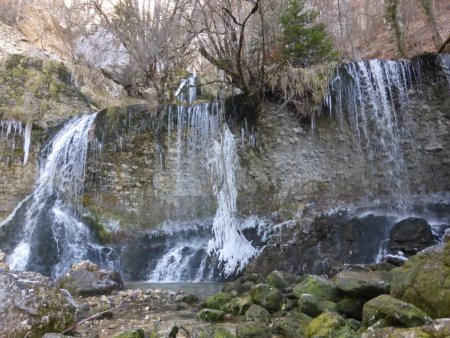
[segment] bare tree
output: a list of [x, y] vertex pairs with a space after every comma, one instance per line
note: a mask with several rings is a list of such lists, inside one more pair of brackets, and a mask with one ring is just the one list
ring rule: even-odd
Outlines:
[[175, 74], [184, 69], [192, 56], [191, 42], [195, 35], [187, 31], [185, 26], [186, 20], [192, 16], [193, 12], [191, 1], [185, 0], [170, 0], [163, 3], [159, 1], [144, 1], [140, 7], [138, 0], [117, 0], [114, 5], [112, 13], [107, 12], [98, 2], [94, 3], [97, 12], [102, 19], [101, 24], [116, 37], [120, 40], [128, 53], [134, 66], [138, 71], [136, 81], [145, 87], [153, 87], [157, 93], [158, 99], [162, 104], [166, 99], [165, 92], [174, 79]]
[[277, 41], [278, 19], [271, 14], [278, 11], [283, 1], [245, 0], [197, 0], [196, 5], [197, 14], [195, 21], [191, 21], [191, 30], [196, 33], [196, 42], [200, 54], [212, 64], [226, 73], [230, 84], [242, 90], [245, 95], [252, 96], [262, 92], [268, 79], [273, 76], [274, 70], [270, 69], [276, 56], [273, 52]]

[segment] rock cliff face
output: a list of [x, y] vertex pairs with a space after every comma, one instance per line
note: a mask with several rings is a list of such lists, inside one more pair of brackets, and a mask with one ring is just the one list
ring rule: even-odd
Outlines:
[[[163, 251], [164, 235], [157, 246], [148, 246], [146, 234], [162, 224], [176, 223], [179, 228], [190, 222], [211, 226], [214, 216], [238, 218], [242, 228], [250, 224], [276, 224], [283, 221], [305, 219], [332, 208], [353, 205], [368, 207], [387, 205], [394, 209], [409, 210], [418, 202], [435, 198], [439, 203], [450, 190], [450, 117], [448, 94], [450, 90], [448, 57], [429, 55], [406, 61], [371, 61], [350, 63], [339, 68], [330, 86], [331, 93], [321, 115], [306, 121], [287, 108], [268, 101], [263, 102], [261, 114], [236, 102], [212, 103], [195, 100], [195, 87], [185, 87], [186, 102], [159, 112], [142, 105], [106, 109], [98, 114], [91, 132], [82, 200], [83, 208], [81, 218], [96, 236], [97, 241], [122, 248], [121, 259], [135, 270], [128, 272], [135, 278], [147, 278], [136, 271], [141, 268], [128, 262], [147, 262], [145, 255]], [[1, 170], [4, 178], [3, 192], [0, 196], [5, 217], [26, 194], [31, 193], [39, 146], [49, 132], [35, 120], [29, 149], [23, 145], [28, 142], [26, 122], [15, 124], [6, 118], [1, 141], [5, 150], [11, 149], [11, 159], [5, 159]], [[206, 240], [202, 240], [203, 246], [188, 254], [200, 267], [205, 260]], [[223, 131], [226, 124], [232, 131], [236, 145], [229, 149]], [[180, 265], [189, 250], [186, 246], [167, 258], [179, 256]], [[294, 227], [288, 238], [280, 238], [280, 243], [294, 240], [300, 230]], [[230, 153], [235, 151], [239, 157], [235, 164]], [[235, 192], [230, 184], [236, 187], [237, 199], [233, 200]], [[222, 192], [228, 196], [225, 202], [221, 199]], [[29, 159], [24, 168], [25, 152]], [[8, 125], [16, 131], [8, 133]], [[60, 121], [58, 116], [48, 121]], [[186, 241], [197, 241], [194, 236]], [[360, 248], [355, 244], [350, 251]]]
[[[238, 142], [239, 163], [237, 167], [238, 209], [242, 216], [254, 214], [269, 216], [276, 211], [282, 219], [289, 219], [309, 210], [321, 210], [351, 203], [372, 206], [385, 203], [398, 207], [396, 199], [403, 198], [408, 205], [412, 205], [415, 199], [431, 194], [447, 193], [450, 189], [450, 112], [448, 108], [449, 84], [439, 60], [434, 55], [413, 59], [411, 69], [418, 72], [406, 80], [411, 82], [403, 88], [407, 105], [393, 109], [399, 102], [388, 103], [392, 114], [396, 114], [394, 135], [374, 135], [379, 139], [361, 140], [363, 131], [354, 129], [356, 124], [376, 134], [388, 121], [370, 121], [361, 126], [365, 118], [381, 113], [367, 103], [366, 111], [354, 121], [349, 111], [333, 109], [331, 118], [326, 112], [316, 119], [313, 131], [309, 122], [301, 123], [299, 117], [289, 111], [269, 102], [265, 102], [260, 116], [252, 119], [254, 112], [244, 110], [239, 117], [231, 113], [226, 118]], [[150, 113], [144, 105], [106, 110], [99, 115], [95, 133], [97, 142], [93, 147], [93, 154], [88, 161], [84, 205], [102, 215], [106, 215], [143, 228], [155, 226], [168, 219], [190, 219], [214, 215], [216, 205], [210, 173], [205, 167], [208, 160], [208, 144], [201, 143], [195, 134], [216, 117], [206, 112], [189, 114], [192, 124], [181, 127], [177, 126], [177, 115], [165, 112]], [[386, 144], [392, 136], [398, 137], [395, 158]], [[400, 88], [392, 85], [392, 95]]]

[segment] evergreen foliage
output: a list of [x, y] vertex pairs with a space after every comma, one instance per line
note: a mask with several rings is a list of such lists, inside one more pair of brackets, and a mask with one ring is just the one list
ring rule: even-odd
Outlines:
[[326, 31], [324, 23], [317, 23], [316, 20], [318, 15], [317, 11], [306, 9], [305, 0], [291, 0], [288, 6], [281, 17], [281, 23], [283, 30], [281, 40], [283, 44], [282, 50], [285, 57], [292, 65], [297, 66], [306, 67], [316, 63], [325, 62], [336, 60], [338, 56], [338, 52], [334, 50], [333, 43], [330, 37]]

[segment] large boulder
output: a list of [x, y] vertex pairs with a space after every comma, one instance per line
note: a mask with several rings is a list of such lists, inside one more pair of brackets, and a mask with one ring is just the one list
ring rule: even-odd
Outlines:
[[37, 273], [29, 272], [18, 272], [12, 273], [0, 272], [0, 337], [40, 337], [48, 332], [61, 332], [69, 327], [74, 321], [75, 309], [59, 289], [52, 287], [49, 279]]
[[337, 290], [335, 284], [331, 281], [324, 277], [317, 276], [313, 275], [309, 275], [302, 281], [294, 287], [293, 292], [299, 299], [302, 294], [309, 294], [315, 296], [319, 300], [329, 300], [334, 301], [337, 295]]
[[348, 324], [343, 317], [336, 313], [326, 311], [319, 316], [312, 320], [308, 325], [305, 332], [305, 338], [314, 338], [318, 337], [329, 338], [346, 338], [353, 337], [354, 333], [352, 329]]
[[273, 271], [268, 275], [266, 279], [268, 284], [273, 286], [279, 289], [279, 290], [283, 290], [287, 289], [294, 284], [296, 284], [298, 278], [294, 275], [283, 271], [274, 270], [276, 271]]
[[370, 299], [382, 294], [389, 293], [392, 274], [386, 271], [370, 271], [372, 270], [364, 271], [365, 270], [353, 271], [349, 270], [347, 271], [343, 271], [337, 274], [332, 280], [341, 294], [347, 296], [366, 299]]
[[73, 265], [71, 270], [60, 280], [60, 287], [68, 290], [72, 295], [81, 296], [88, 296], [108, 294], [115, 290], [120, 290], [124, 288], [124, 284], [120, 275], [117, 271], [101, 269], [95, 264], [88, 261], [84, 261]]
[[260, 283], [251, 288], [250, 292], [250, 296], [253, 303], [259, 305], [263, 307], [271, 313], [279, 311], [282, 307], [285, 302], [285, 298], [281, 291], [274, 287], [264, 283]]
[[226, 308], [226, 304], [234, 297], [231, 293], [225, 292], [220, 292], [207, 298], [205, 302], [205, 307], [213, 309], [221, 310], [225, 310]]
[[253, 304], [250, 307], [245, 313], [245, 319], [248, 321], [264, 322], [266, 323], [270, 322], [271, 318], [270, 313], [264, 308], [258, 305]]
[[418, 218], [411, 217], [394, 224], [390, 231], [389, 240], [389, 249], [393, 252], [401, 251], [407, 254], [414, 254], [421, 250], [434, 244], [435, 242], [431, 227], [426, 220]]
[[297, 310], [293, 310], [286, 313], [284, 317], [275, 318], [272, 320], [273, 324], [273, 333], [279, 334], [283, 337], [290, 338], [295, 338], [304, 337], [306, 328], [308, 324], [312, 319], [312, 318], [305, 314], [304, 314]]
[[259, 322], [247, 322], [240, 324], [237, 329], [237, 332], [236, 337], [239, 338], [271, 338], [272, 336], [270, 327], [265, 323]]
[[433, 318], [439, 318], [450, 317], [450, 244], [449, 237], [443, 237], [447, 242], [426, 250], [417, 255], [412, 257], [400, 268], [394, 269], [394, 275], [391, 287], [391, 294], [392, 296], [413, 304], [427, 313]]
[[409, 327], [421, 326], [431, 322], [431, 318], [424, 312], [415, 306], [413, 305], [394, 298], [388, 295], [381, 295], [371, 300], [364, 305], [363, 312], [363, 322], [365, 326], [371, 326], [381, 320], [388, 326]]

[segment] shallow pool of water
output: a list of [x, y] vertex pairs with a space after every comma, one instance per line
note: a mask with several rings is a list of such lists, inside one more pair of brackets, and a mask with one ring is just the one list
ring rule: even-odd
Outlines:
[[185, 293], [191, 293], [197, 296], [202, 300], [220, 291], [225, 283], [221, 282], [210, 282], [206, 283], [196, 282], [181, 282], [165, 283], [145, 282], [140, 281], [136, 282], [125, 282], [125, 289], [140, 289], [144, 290], [151, 289], [160, 289], [176, 291], [177, 292], [182, 290]]

